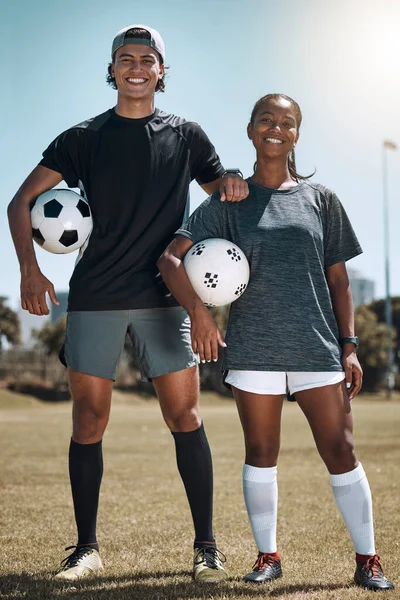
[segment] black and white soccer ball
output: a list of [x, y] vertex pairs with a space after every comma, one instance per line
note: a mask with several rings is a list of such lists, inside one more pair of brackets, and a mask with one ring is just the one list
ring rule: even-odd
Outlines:
[[250, 275], [250, 269], [246, 256], [238, 246], [224, 239], [216, 238], [210, 238], [195, 244], [187, 253], [184, 258], [184, 267], [194, 289], [206, 306], [221, 306], [229, 304], [236, 300], [243, 294], [247, 287]]
[[72, 190], [64, 189], [53, 189], [40, 194], [31, 210], [32, 234], [34, 241], [44, 249], [52, 253], [59, 254], [70, 253], [80, 248], [88, 238], [93, 228], [93, 221], [89, 205], [86, 199]]

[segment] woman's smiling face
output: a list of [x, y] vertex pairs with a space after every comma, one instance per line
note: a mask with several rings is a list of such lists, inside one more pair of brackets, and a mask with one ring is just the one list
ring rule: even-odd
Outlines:
[[281, 97], [270, 98], [261, 104], [254, 116], [253, 122], [249, 123], [247, 131], [249, 139], [251, 139], [258, 155], [270, 158], [274, 158], [288, 155], [296, 144], [299, 136], [299, 127], [294, 108], [291, 102]]

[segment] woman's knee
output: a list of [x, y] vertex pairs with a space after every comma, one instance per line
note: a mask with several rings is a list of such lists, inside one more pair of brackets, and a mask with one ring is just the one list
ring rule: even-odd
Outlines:
[[347, 472], [355, 468], [357, 464], [357, 460], [355, 452], [353, 437], [350, 432], [345, 432], [345, 434], [329, 441], [320, 449], [320, 453], [330, 473], [340, 473]]
[[269, 438], [269, 439], [257, 441], [246, 441], [245, 447], [246, 449], [246, 459], [245, 457], [246, 464], [257, 467], [271, 467], [276, 465], [279, 453], [280, 445], [279, 439], [275, 439]]

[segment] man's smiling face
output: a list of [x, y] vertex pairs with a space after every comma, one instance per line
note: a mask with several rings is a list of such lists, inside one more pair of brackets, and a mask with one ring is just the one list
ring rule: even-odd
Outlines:
[[147, 45], [135, 44], [126, 44], [117, 50], [115, 54], [112, 66], [112, 74], [114, 76], [119, 95], [127, 98], [140, 99], [154, 95], [157, 84], [164, 74], [164, 66], [161, 62], [160, 56], [157, 51]]

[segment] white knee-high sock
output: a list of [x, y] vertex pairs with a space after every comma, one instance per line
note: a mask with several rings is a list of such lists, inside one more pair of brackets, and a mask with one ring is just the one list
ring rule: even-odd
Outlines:
[[259, 468], [245, 464], [243, 468], [243, 490], [245, 502], [249, 519], [257, 546], [260, 552], [269, 553], [273, 553], [277, 551], [276, 538], [277, 514], [278, 495], [277, 478], [277, 467], [265, 468]]
[[375, 555], [375, 550], [373, 520], [371, 493], [367, 477], [360, 462], [355, 469], [349, 472], [341, 474], [330, 474], [330, 479], [336, 503], [343, 518], [352, 540], [354, 548], [356, 553], [366, 555]]

